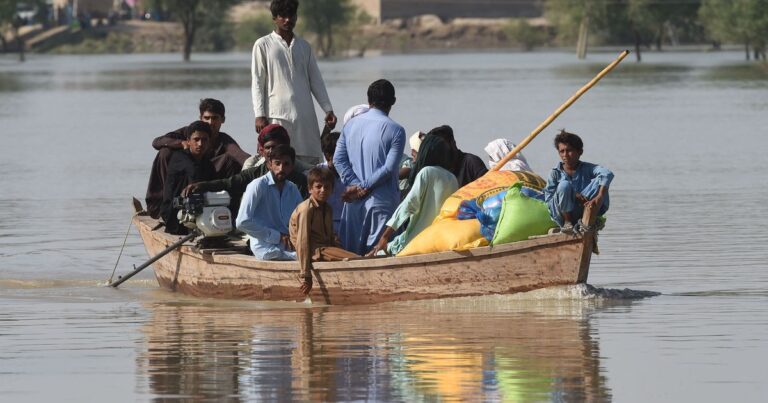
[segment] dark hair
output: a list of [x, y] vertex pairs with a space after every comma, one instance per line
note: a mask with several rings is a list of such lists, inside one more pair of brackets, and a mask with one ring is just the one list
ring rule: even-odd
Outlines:
[[315, 182], [320, 182], [326, 184], [334, 185], [334, 175], [329, 169], [321, 167], [312, 167], [307, 173], [307, 183], [309, 188], [311, 188]]
[[447, 125], [443, 125], [434, 128], [427, 133], [427, 136], [432, 135], [437, 136], [443, 139], [449, 143], [455, 143], [454, 133], [451, 127]]
[[321, 143], [321, 149], [324, 156], [329, 155], [333, 156], [335, 152], [337, 143], [340, 137], [340, 132], [327, 132], [322, 134], [320, 139]]
[[289, 157], [291, 161], [295, 163], [296, 154], [294, 149], [290, 146], [286, 144], [279, 144], [272, 148], [269, 153], [268, 158], [270, 160], [277, 159], [285, 157]]
[[388, 109], [394, 104], [396, 99], [395, 94], [395, 89], [391, 82], [384, 79], [380, 79], [375, 81], [368, 87], [367, 94], [369, 105], [378, 109]]
[[201, 117], [205, 111], [217, 114], [221, 116], [222, 118], [225, 117], [225, 109], [224, 105], [221, 101], [214, 99], [210, 98], [200, 99], [199, 110]]
[[272, 0], [270, 6], [270, 10], [273, 17], [281, 16], [286, 17], [295, 16], [298, 10], [299, 4], [298, 0]]
[[416, 160], [415, 160], [408, 179], [411, 186], [413, 186], [416, 177], [423, 168], [429, 166], [439, 166], [451, 172], [453, 159], [450, 144], [442, 137], [431, 134], [427, 134], [424, 138], [419, 148]]
[[267, 142], [273, 141], [279, 144], [290, 145], [290, 137], [287, 132], [282, 126], [273, 125], [271, 126], [275, 126], [270, 130], [258, 136], [258, 140], [259, 144], [263, 147]]
[[559, 143], [568, 145], [577, 150], [583, 151], [583, 142], [581, 138], [577, 135], [572, 133], [567, 132], [563, 129], [561, 129], [560, 133], [555, 136], [554, 141], [554, 145], [557, 150]]
[[190, 139], [193, 133], [198, 131], [208, 133], [209, 137], [212, 136], [212, 130], [210, 125], [206, 122], [200, 120], [193, 122], [187, 126], [184, 130], [184, 135], [186, 139]]

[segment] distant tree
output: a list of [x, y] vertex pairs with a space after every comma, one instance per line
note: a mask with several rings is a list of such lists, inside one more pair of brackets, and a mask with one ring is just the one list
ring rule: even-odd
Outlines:
[[743, 44], [745, 48], [745, 59], [750, 61], [750, 45], [754, 49], [755, 59], [766, 59], [766, 40], [768, 40], [768, 0], [704, 0], [699, 13], [701, 20], [711, 37], [716, 40], [724, 42], [734, 42]]
[[526, 51], [532, 51], [536, 46], [540, 46], [546, 43], [547, 37], [547, 33], [543, 28], [533, 26], [525, 19], [510, 19], [508, 23], [504, 27], [504, 32], [508, 39], [515, 42]]
[[647, 43], [655, 43], [657, 50], [661, 50], [664, 39], [668, 38], [674, 43], [676, 39], [675, 30], [679, 28], [689, 29], [697, 23], [697, 16], [700, 5], [698, 0], [664, 2], [656, 0], [626, 0], [625, 10], [628, 27], [635, 44], [635, 53], [637, 60], [641, 61], [641, 45]]
[[609, 0], [548, 0], [545, 4], [545, 14], [557, 29], [558, 37], [562, 40], [568, 41], [575, 38], [577, 45], [577, 57], [584, 59], [587, 54], [589, 34], [604, 29], [609, 22], [609, 18], [607, 5], [612, 2]]
[[236, 25], [234, 33], [235, 41], [237, 48], [250, 50], [254, 45], [255, 41], [261, 37], [268, 34], [274, 30], [274, 24], [270, 12], [265, 12], [248, 16], [241, 19]]
[[226, 11], [233, 5], [239, 2], [239, 0], [163, 0], [161, 7], [171, 14], [171, 17], [177, 20], [181, 23], [183, 31], [183, 61], [190, 61], [192, 50], [196, 35], [203, 25], [208, 20], [219, 20], [219, 24], [223, 23], [220, 18], [213, 18], [213, 17], [225, 15]]
[[20, 27], [24, 25], [24, 21], [21, 20], [17, 14], [18, 0], [0, 0], [0, 36], [2, 36], [2, 41], [4, 50], [7, 50], [7, 41], [3, 33], [9, 30], [13, 32], [13, 38], [16, 42], [16, 46], [19, 53], [19, 62], [25, 62], [25, 49], [26, 45], [20, 35], [19, 32]]
[[349, 0], [311, 0], [301, 2], [299, 9], [300, 17], [303, 21], [305, 29], [317, 35], [318, 48], [320, 53], [323, 57], [332, 57], [336, 51], [336, 47], [334, 41], [334, 35], [347, 26], [355, 15], [356, 8], [352, 5]]

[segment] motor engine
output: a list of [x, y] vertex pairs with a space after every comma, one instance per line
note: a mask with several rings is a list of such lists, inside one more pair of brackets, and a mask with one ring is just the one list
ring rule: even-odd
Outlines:
[[225, 236], [232, 231], [232, 216], [228, 206], [230, 202], [230, 197], [227, 191], [221, 191], [219, 192], [208, 192], [201, 194], [192, 194], [187, 197], [176, 197], [173, 201], [173, 207], [179, 209], [177, 215], [180, 224], [188, 228], [193, 229], [197, 228], [205, 237], [220, 237]]

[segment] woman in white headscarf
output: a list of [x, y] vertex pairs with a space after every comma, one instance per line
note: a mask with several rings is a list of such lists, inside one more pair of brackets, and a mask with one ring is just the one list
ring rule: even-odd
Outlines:
[[368, 112], [370, 108], [368, 104], [361, 104], [352, 107], [348, 109], [343, 118], [342, 128], [350, 119], [355, 117], [364, 113]]
[[[497, 139], [490, 142], [484, 149], [490, 158], [489, 165], [492, 168], [506, 156], [517, 145], [506, 139]], [[498, 169], [500, 170], [513, 171], [528, 171], [532, 172], [532, 170], [528, 164], [526, 158], [520, 153], [519, 153], [503, 166]]]

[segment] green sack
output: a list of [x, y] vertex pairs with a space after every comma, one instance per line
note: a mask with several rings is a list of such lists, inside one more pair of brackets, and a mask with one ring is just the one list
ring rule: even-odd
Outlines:
[[531, 236], [547, 234], [549, 229], [558, 225], [551, 220], [546, 203], [535, 198], [529, 197], [521, 192], [522, 184], [516, 183], [510, 187], [504, 199], [502, 210], [493, 238], [492, 245], [498, 245], [527, 239]]

